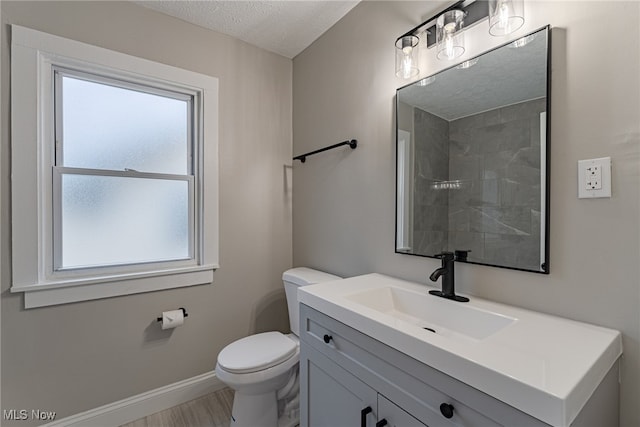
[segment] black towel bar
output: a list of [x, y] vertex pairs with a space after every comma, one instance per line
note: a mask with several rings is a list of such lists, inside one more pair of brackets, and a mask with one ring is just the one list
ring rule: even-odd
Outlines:
[[354, 150], [357, 146], [357, 140], [354, 139], [345, 141], [329, 146], [310, 152], [300, 155], [293, 157], [293, 160], [300, 160], [303, 164], [306, 160], [306, 157], [312, 155], [325, 151], [329, 150], [345, 145], [349, 145]]

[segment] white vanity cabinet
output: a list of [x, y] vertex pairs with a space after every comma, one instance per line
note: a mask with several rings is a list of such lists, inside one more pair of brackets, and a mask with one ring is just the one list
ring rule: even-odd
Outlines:
[[322, 426], [337, 426], [344, 425], [357, 426], [362, 416], [366, 421], [371, 416], [372, 408], [376, 408], [376, 392], [364, 383], [319, 352], [315, 352], [315, 354], [302, 356], [300, 360], [304, 360], [304, 375], [306, 387], [306, 408], [305, 425]]
[[304, 420], [301, 425], [330, 427], [349, 426], [387, 426], [424, 427], [425, 425], [350, 373], [341, 367], [321, 353], [310, 349], [311, 355], [303, 356], [305, 371], [304, 375], [307, 393]]
[[[300, 304], [300, 374], [301, 404], [300, 427], [354, 427], [395, 426], [399, 427], [478, 426], [549, 426], [546, 423], [447, 375], [308, 306]], [[604, 397], [612, 393], [617, 396], [617, 369], [612, 369], [583, 411], [571, 425], [610, 425], [611, 417], [617, 418], [610, 405], [600, 403], [610, 400]]]

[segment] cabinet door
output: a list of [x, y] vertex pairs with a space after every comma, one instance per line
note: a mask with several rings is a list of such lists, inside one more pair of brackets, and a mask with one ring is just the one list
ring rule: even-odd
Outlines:
[[320, 353], [311, 349], [301, 352], [300, 366], [301, 370], [301, 406], [300, 427], [374, 427], [376, 418], [376, 403], [377, 393], [367, 385]]
[[426, 425], [381, 395], [378, 395], [378, 412], [380, 420], [379, 423], [386, 419], [385, 427], [426, 427]]

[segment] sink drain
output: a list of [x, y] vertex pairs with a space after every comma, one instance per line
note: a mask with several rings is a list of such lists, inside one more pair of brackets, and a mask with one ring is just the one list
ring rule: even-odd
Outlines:
[[437, 332], [433, 329], [428, 327], [423, 327], [424, 330], [427, 330], [431, 332], [435, 333]]

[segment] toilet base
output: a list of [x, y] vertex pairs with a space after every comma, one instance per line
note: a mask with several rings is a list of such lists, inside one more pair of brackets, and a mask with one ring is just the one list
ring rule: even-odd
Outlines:
[[261, 394], [249, 395], [236, 391], [234, 397], [230, 427], [274, 427], [278, 426], [276, 391]]
[[276, 392], [257, 395], [248, 395], [235, 392], [233, 403], [230, 427], [295, 427], [299, 425], [299, 410], [297, 407], [286, 411], [278, 418], [277, 409]]
[[286, 414], [282, 416], [278, 419], [278, 423], [277, 427], [295, 427], [299, 426], [299, 412], [296, 417], [291, 417], [292, 414]]

